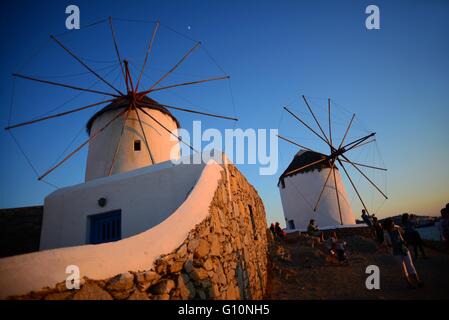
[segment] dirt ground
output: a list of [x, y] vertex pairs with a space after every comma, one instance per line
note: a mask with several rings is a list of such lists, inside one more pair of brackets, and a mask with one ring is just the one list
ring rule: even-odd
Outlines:
[[[350, 250], [349, 263], [345, 266], [326, 255], [323, 245], [318, 245], [313, 248], [310, 243], [300, 241], [295, 243], [272, 242], [269, 249], [272, 262], [272, 267], [270, 272], [267, 298], [284, 300], [289, 299], [307, 300], [342, 299], [449, 299], [449, 255], [426, 247], [427, 259], [418, 258], [415, 262], [415, 266], [424, 283], [424, 288], [409, 289], [404, 280], [400, 266], [392, 255], [379, 249], [375, 241], [358, 236], [345, 238], [348, 243]], [[377, 265], [380, 270], [380, 290], [368, 290], [364, 284], [368, 276], [365, 272], [367, 265]]]

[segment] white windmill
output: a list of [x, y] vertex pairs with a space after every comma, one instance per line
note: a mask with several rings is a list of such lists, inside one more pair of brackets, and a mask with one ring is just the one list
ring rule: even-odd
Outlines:
[[330, 150], [328, 155], [315, 151], [278, 134], [279, 138], [302, 149], [296, 154], [288, 167], [281, 175], [278, 182], [284, 214], [288, 230], [305, 229], [312, 218], [319, 227], [337, 227], [345, 225], [352, 225], [356, 223], [355, 217], [339, 170], [344, 172], [366, 212], [369, 211], [345, 165], [350, 165], [357, 171], [387, 200], [386, 194], [362, 171], [362, 167], [378, 170], [387, 171], [383, 168], [356, 162], [349, 159], [347, 153], [352, 150], [374, 141], [375, 132], [348, 143], [346, 139], [355, 118], [353, 114], [340, 142], [336, 144], [332, 133], [331, 102], [328, 98], [328, 134], [326, 134], [304, 95], [302, 97], [320, 132], [319, 133], [303, 120], [286, 107], [283, 108], [292, 116], [328, 146]]

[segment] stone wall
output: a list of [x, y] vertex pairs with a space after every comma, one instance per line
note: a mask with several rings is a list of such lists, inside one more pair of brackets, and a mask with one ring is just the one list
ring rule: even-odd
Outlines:
[[132, 270], [108, 279], [98, 280], [83, 278], [81, 288], [77, 290], [67, 290], [64, 282], [58, 284], [54, 287], [11, 298], [16, 299], [122, 299], [139, 300], [201, 299], [262, 299], [265, 295], [267, 283], [267, 242], [265, 212], [262, 201], [256, 191], [234, 165], [226, 165], [209, 210], [210, 216], [195, 227], [177, 249], [157, 259], [150, 270]]
[[39, 250], [40, 235], [42, 224], [43, 208], [42, 206], [32, 206], [34, 207], [29, 207], [6, 209], [0, 209], [0, 257], [5, 257], [37, 251]]

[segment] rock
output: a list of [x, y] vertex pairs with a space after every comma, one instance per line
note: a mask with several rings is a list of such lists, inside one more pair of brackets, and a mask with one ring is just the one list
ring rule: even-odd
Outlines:
[[214, 284], [213, 285], [209, 287], [208, 294], [209, 298], [210, 298], [214, 299], [219, 297], [220, 296], [220, 292], [218, 286], [219, 285]]
[[212, 215], [211, 218], [211, 223], [215, 233], [219, 234], [223, 232], [222, 231], [221, 225], [216, 215]]
[[161, 260], [161, 261], [155, 263], [157, 264], [156, 268], [156, 272], [160, 275], [165, 275], [167, 272], [167, 262], [165, 260]]
[[198, 244], [194, 251], [194, 257], [199, 258], [199, 259], [206, 256], [209, 253], [210, 247], [209, 243], [206, 240], [202, 239], [201, 239]]
[[[193, 285], [194, 284], [189, 283], [186, 284], [185, 278], [183, 274], [180, 274], [178, 277], [177, 283], [177, 287], [179, 290], [180, 296], [182, 300], [185, 300], [193, 298], [195, 295], [195, 289]], [[192, 289], [193, 287], [193, 291]]]
[[196, 239], [191, 240], [188, 244], [188, 251], [190, 252], [194, 252], [198, 246], [200, 242], [200, 240]]
[[208, 278], [208, 274], [206, 270], [202, 268], [195, 268], [189, 275], [191, 276], [189, 277], [195, 281], [198, 281], [203, 280], [207, 278]]
[[187, 260], [184, 265], [184, 270], [188, 273], [190, 274], [194, 269], [193, 262], [192, 260]]
[[188, 250], [187, 251], [187, 246], [188, 245], [184, 244], [178, 249], [177, 254], [179, 258], [180, 256], [180, 258], [185, 256], [186, 255]]
[[209, 271], [213, 269], [213, 264], [211, 260], [212, 259], [207, 259], [204, 263], [203, 265], [205, 270]]
[[129, 272], [125, 272], [127, 273], [120, 274], [114, 277], [108, 281], [106, 285], [106, 289], [109, 291], [127, 291], [133, 288], [134, 286], [134, 275]]
[[138, 284], [138, 286], [141, 291], [145, 291], [152, 285], [157, 281], [160, 279], [160, 275], [153, 271], [146, 271], [144, 272], [138, 273], [136, 276], [136, 280]]
[[213, 279], [215, 283], [220, 283], [221, 285], [225, 285], [227, 284], [227, 280], [222, 267], [221, 264], [219, 264], [216, 272]]
[[232, 253], [233, 251], [232, 245], [228, 242], [226, 242], [224, 247], [224, 251], [226, 252], [223, 252], [227, 255]]
[[213, 256], [220, 256], [220, 243], [219, 239], [215, 234], [212, 239], [212, 241], [210, 247], [210, 255]]
[[233, 279], [235, 279], [235, 271], [234, 269], [230, 269], [227, 273], [227, 277], [226, 275], [228, 283], [232, 282]]
[[203, 238], [207, 237], [208, 233], [209, 235], [210, 229], [208, 228], [204, 227], [200, 230], [199, 235], [200, 236], [198, 237]]
[[127, 300], [149, 300], [148, 294], [145, 293], [138, 290], [134, 290], [132, 294], [129, 296]]
[[151, 287], [150, 288], [149, 290], [152, 294], [157, 295], [169, 294], [172, 289], [175, 288], [175, 284], [173, 280], [169, 279], [164, 279], [159, 282]]
[[183, 261], [173, 261], [169, 266], [168, 268], [170, 273], [176, 273], [182, 270], [184, 263]]
[[99, 287], [99, 286], [92, 282], [89, 282], [82, 286], [80, 290], [76, 292], [73, 298], [73, 300], [113, 300], [112, 296], [107, 292]]
[[67, 287], [66, 285], [66, 281], [62, 281], [64, 282], [60, 282], [56, 284], [55, 288], [57, 292], [63, 292], [69, 289]]
[[240, 214], [239, 208], [236, 202], [234, 202], [232, 203], [233, 207], [233, 210], [234, 216], [238, 217]]
[[239, 291], [237, 287], [233, 285], [232, 285], [230, 286], [229, 286], [227, 291], [226, 292], [226, 300], [236, 300], [240, 298], [240, 296]]

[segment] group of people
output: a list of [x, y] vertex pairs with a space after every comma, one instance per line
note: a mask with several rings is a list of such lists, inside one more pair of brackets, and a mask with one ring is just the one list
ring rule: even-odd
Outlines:
[[[324, 236], [322, 231], [315, 224], [315, 220], [311, 219], [307, 228], [307, 234], [314, 239], [315, 244], [315, 240], [320, 243], [323, 242], [326, 249], [331, 256], [335, 256], [339, 261], [347, 261], [347, 242], [338, 240], [336, 232], [332, 232], [326, 241], [324, 240]], [[271, 223], [270, 230], [276, 240], [281, 240], [286, 236], [286, 232], [280, 226], [279, 222]]]
[[271, 223], [270, 230], [272, 233], [275, 239], [282, 239], [286, 236], [286, 232], [280, 227], [280, 223], [278, 222], [274, 223]]
[[[420, 252], [423, 259], [427, 258], [423, 245], [422, 239], [419, 233], [416, 229], [416, 217], [405, 212], [401, 217], [401, 226], [396, 225], [392, 218], [388, 218], [380, 222], [375, 215], [371, 215], [362, 209], [362, 219], [373, 231], [376, 240], [383, 248], [388, 248], [401, 266], [406, 282], [410, 288], [422, 287], [423, 283], [419, 277], [413, 262], [418, 258]], [[315, 224], [315, 220], [311, 219], [307, 228], [307, 234], [315, 239], [319, 242], [324, 242], [324, 245], [329, 254], [336, 257], [340, 261], [347, 261], [347, 243], [338, 239], [336, 232], [332, 232], [326, 241], [324, 239], [324, 234]], [[444, 241], [449, 249], [449, 202], [441, 211], [441, 216], [438, 228], [440, 232], [441, 240]], [[278, 222], [275, 224], [272, 223], [270, 229], [275, 237], [280, 238], [286, 237]], [[413, 260], [410, 253], [409, 246], [413, 246], [414, 256]]]
[[[405, 213], [401, 216], [401, 223], [402, 227], [395, 224], [392, 218], [385, 219], [381, 224], [374, 215], [370, 215], [364, 210], [362, 210], [362, 219], [368, 226], [373, 228], [376, 239], [378, 243], [391, 249], [392, 254], [394, 255], [402, 267], [405, 278], [409, 287], [415, 287], [415, 285], [419, 287], [423, 286], [423, 282], [420, 279], [414, 265], [412, 257], [408, 246], [412, 246], [414, 250], [414, 260], [418, 259], [419, 251], [423, 259], [427, 258], [423, 245], [423, 241], [419, 233], [416, 229], [416, 216]], [[440, 239], [446, 243], [446, 246], [449, 250], [449, 202], [445, 207], [441, 209], [441, 217], [438, 226], [440, 234]]]
[[339, 262], [347, 261], [347, 243], [338, 239], [335, 231], [330, 233], [328, 239], [324, 240], [324, 235], [322, 231], [315, 225], [315, 220], [311, 219], [307, 228], [307, 234], [311, 237], [315, 238], [320, 242], [324, 242], [324, 245], [328, 253], [332, 256], [337, 258]]
[[423, 247], [423, 243], [419, 233], [415, 229], [416, 223], [415, 216], [404, 213], [401, 218], [402, 227], [395, 224], [394, 220], [391, 218], [387, 218], [381, 224], [374, 215], [371, 215], [364, 210], [362, 210], [362, 219], [373, 231], [376, 240], [382, 247], [390, 249], [391, 253], [402, 267], [403, 273], [408, 286], [411, 288], [416, 286], [421, 287], [423, 284], [419, 277], [413, 262], [408, 245], [413, 246], [415, 261], [418, 257], [418, 249], [419, 249], [424, 259], [427, 258]]

